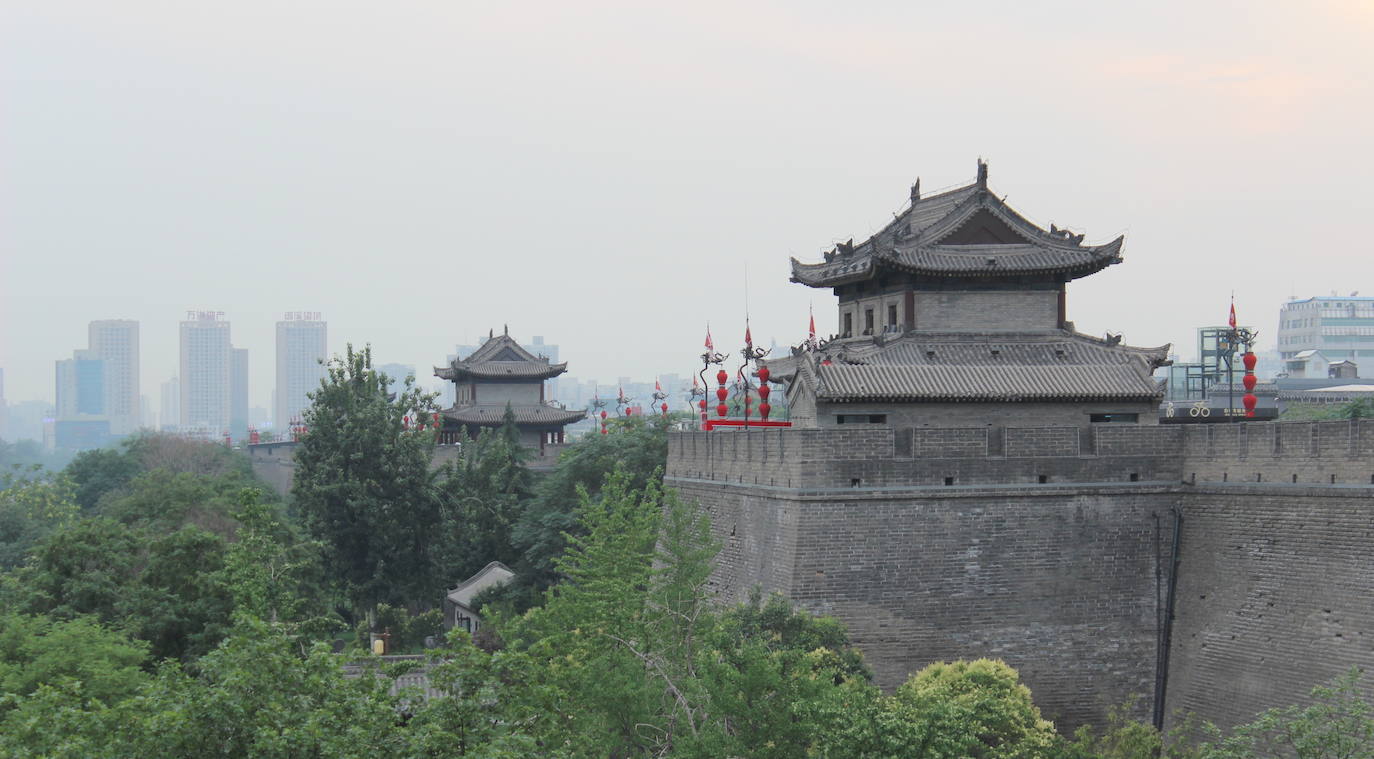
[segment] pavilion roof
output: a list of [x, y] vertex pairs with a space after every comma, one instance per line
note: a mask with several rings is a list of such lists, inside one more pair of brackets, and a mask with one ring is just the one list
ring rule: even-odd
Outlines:
[[802, 353], [767, 363], [775, 378], [812, 385], [817, 401], [840, 402], [870, 401], [875, 402], [1012, 402], [1046, 400], [1157, 400], [1163, 390], [1151, 371], [1167, 362], [1167, 347], [1137, 348], [1066, 331], [1051, 333], [1000, 333], [973, 336], [966, 333], [910, 333], [897, 339], [861, 338], [833, 342], [817, 353]]
[[[545, 426], [561, 426], [573, 423], [585, 418], [585, 410], [571, 410], [549, 405], [518, 405], [511, 407], [516, 425]], [[504, 423], [506, 406], [468, 406], [447, 409], [441, 412], [443, 416], [460, 424], [480, 426], [498, 426]]]
[[1101, 245], [1083, 245], [1083, 237], [1051, 225], [1049, 232], [1027, 220], [989, 190], [986, 183], [986, 164], [981, 164], [978, 182], [922, 198], [914, 188], [910, 206], [871, 238], [859, 244], [845, 243], [826, 253], [821, 263], [803, 263], [792, 258], [792, 280], [813, 287], [830, 287], [869, 279], [881, 270], [931, 277], [978, 278], [1035, 275], [1050, 275], [1070, 279], [1085, 276], [1121, 261], [1122, 236]]
[[522, 347], [506, 333], [500, 336], [492, 336], [466, 359], [454, 360], [448, 367], [434, 367], [435, 376], [445, 380], [458, 381], [466, 378], [535, 380], [555, 377], [565, 372], [567, 368], [566, 362], [552, 365], [547, 357], [534, 355]]

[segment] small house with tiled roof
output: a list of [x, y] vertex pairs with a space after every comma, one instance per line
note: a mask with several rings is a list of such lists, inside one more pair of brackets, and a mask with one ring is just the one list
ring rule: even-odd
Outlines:
[[787, 397], [794, 425], [883, 424], [898, 426], [1072, 425], [1105, 422], [1155, 423], [1163, 388], [1151, 373], [1167, 361], [1168, 345], [1152, 348], [1127, 347], [1117, 336], [1094, 337], [1076, 332], [1066, 313], [1066, 283], [1121, 262], [1122, 236], [1099, 245], [1083, 244], [1084, 236], [1053, 225], [1047, 231], [1021, 216], [987, 188], [987, 164], [979, 160], [976, 182], [926, 197], [913, 185], [908, 208], [867, 241], [837, 245], [816, 264], [792, 260], [792, 280], [811, 287], [832, 289], [838, 300], [840, 334], [830, 341], [767, 363], [773, 376], [788, 382]]
[[507, 330], [500, 336], [493, 335], [468, 357], [454, 360], [446, 367], [434, 367], [435, 376], [455, 384], [455, 405], [442, 411], [443, 423], [440, 444], [460, 443], [466, 435], [473, 438], [483, 428], [496, 428], [503, 425], [508, 408], [512, 413], [523, 445], [536, 453], [535, 465], [556, 463], [558, 452], [566, 442], [564, 427], [584, 418], [585, 411], [567, 409], [557, 402], [547, 398], [545, 381], [566, 372], [567, 363], [552, 364], [547, 357], [533, 355], [510, 337]]

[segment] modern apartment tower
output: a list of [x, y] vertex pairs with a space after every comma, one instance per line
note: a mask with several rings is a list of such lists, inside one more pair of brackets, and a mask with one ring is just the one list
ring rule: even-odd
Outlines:
[[131, 434], [140, 427], [142, 422], [140, 388], [140, 355], [139, 324], [136, 320], [96, 320], [89, 324], [88, 333], [89, 351], [104, 364], [103, 414], [109, 418], [111, 434], [117, 436]]
[[288, 312], [276, 325], [276, 388], [274, 396], [273, 425], [279, 431], [286, 430], [292, 420], [301, 416], [310, 403], [307, 394], [318, 388], [327, 371], [322, 362], [327, 358], [327, 326], [318, 312]]
[[229, 429], [231, 409], [233, 354], [230, 337], [230, 323], [223, 319], [223, 312], [203, 311], [188, 311], [186, 320], [180, 322], [180, 405], [179, 424], [183, 431], [208, 437], [219, 437]]

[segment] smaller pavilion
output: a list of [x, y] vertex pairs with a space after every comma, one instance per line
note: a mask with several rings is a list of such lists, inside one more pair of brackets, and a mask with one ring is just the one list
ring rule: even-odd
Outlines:
[[507, 328], [500, 337], [493, 335], [467, 358], [453, 360], [448, 367], [435, 367], [434, 375], [455, 384], [455, 405], [442, 412], [443, 422], [439, 443], [444, 444], [460, 443], [464, 438], [464, 429], [469, 438], [477, 435], [482, 428], [499, 428], [504, 423], [507, 407], [511, 410], [520, 433], [520, 443], [537, 454], [533, 466], [552, 465], [566, 442], [564, 427], [584, 418], [585, 411], [567, 409], [545, 396], [545, 381], [566, 372], [567, 363], [552, 364], [547, 357], [533, 355], [510, 337]]

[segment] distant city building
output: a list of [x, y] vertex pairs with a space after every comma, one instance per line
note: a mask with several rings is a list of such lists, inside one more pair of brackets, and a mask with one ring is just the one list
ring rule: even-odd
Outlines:
[[374, 365], [374, 370], [385, 374], [393, 387], [403, 387], [407, 377], [417, 378], [417, 373], [414, 365], [407, 365], [396, 363], [387, 363]]
[[276, 323], [276, 383], [273, 401], [273, 423], [275, 428], [284, 429], [295, 419], [301, 416], [310, 403], [307, 394], [317, 389], [326, 375], [326, 369], [322, 362], [327, 359], [327, 324], [318, 312], [287, 312], [283, 320]]
[[140, 411], [140, 420], [139, 425], [140, 429], [156, 430], [158, 426], [158, 422], [155, 410], [156, 407], [148, 396], [144, 395], [140, 395], [139, 403]]
[[25, 439], [39, 441], [44, 440], [45, 426], [49, 426], [55, 420], [56, 410], [53, 405], [44, 401], [30, 400], [7, 405], [7, 425], [6, 440], [16, 441]]
[[180, 383], [176, 376], [160, 384], [160, 402], [159, 429], [168, 432], [176, 431], [180, 424], [180, 403], [179, 394]]
[[232, 397], [232, 369], [233, 361], [229, 322], [224, 320], [222, 312], [191, 311], [180, 325], [180, 350], [179, 427], [182, 431], [213, 438], [219, 437], [229, 429]]
[[249, 364], [248, 350], [241, 348], [231, 348], [231, 377], [230, 418], [229, 431], [233, 439], [238, 440], [246, 439], [247, 435], [249, 409], [248, 404]]
[[55, 390], [57, 418], [61, 420], [83, 417], [103, 417], [105, 412], [105, 365], [91, 350], [81, 349], [73, 352], [73, 358], [57, 361], [55, 367]]
[[139, 322], [132, 320], [99, 320], [89, 323], [88, 334], [89, 351], [103, 363], [104, 385], [103, 414], [109, 419], [111, 435], [126, 435], [138, 429], [142, 424], [140, 385], [140, 347]]
[[1374, 367], [1374, 297], [1362, 297], [1353, 292], [1350, 296], [1320, 296], [1286, 302], [1279, 311], [1278, 348], [1286, 364], [1308, 351], [1319, 351], [1326, 362], [1346, 360]]

